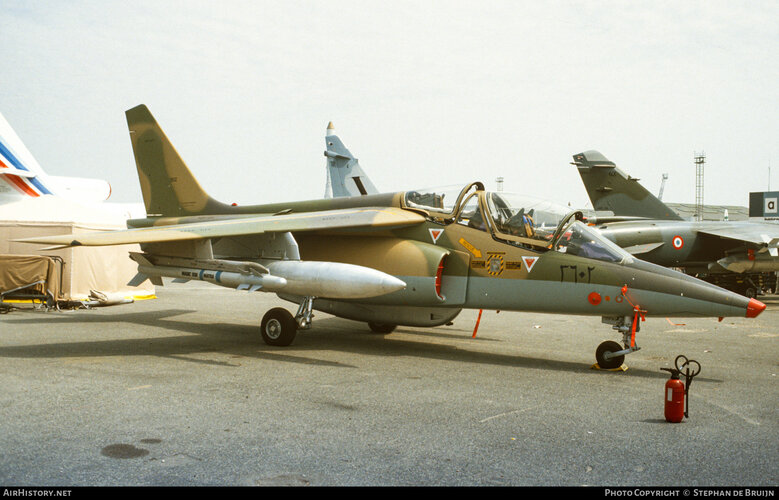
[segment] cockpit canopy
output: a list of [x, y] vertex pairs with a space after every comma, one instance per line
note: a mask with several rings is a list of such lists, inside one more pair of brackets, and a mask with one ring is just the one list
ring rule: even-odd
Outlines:
[[552, 202], [531, 196], [501, 192], [486, 192], [485, 197], [487, 208], [498, 232], [513, 235], [533, 237], [535, 232], [545, 236], [552, 235], [565, 217], [569, 214], [571, 210]]
[[472, 183], [464, 188], [451, 186], [410, 191], [403, 194], [403, 207], [424, 212], [428, 217], [446, 224], [453, 222], [492, 233], [494, 238], [516, 246], [523, 246], [542, 251], [554, 250], [610, 262], [631, 262], [632, 256], [591, 228], [580, 222], [581, 214], [561, 205], [538, 197], [501, 192], [487, 192], [481, 183]]
[[630, 263], [633, 259], [631, 255], [613, 242], [602, 236], [598, 230], [579, 221], [574, 221], [568, 224], [555, 240], [553, 249], [560, 252], [608, 262], [623, 263]]
[[484, 189], [480, 183], [475, 183], [467, 186], [457, 185], [423, 189], [404, 192], [404, 205], [410, 208], [414, 208], [437, 214], [450, 214], [455, 212], [465, 192], [474, 187]]

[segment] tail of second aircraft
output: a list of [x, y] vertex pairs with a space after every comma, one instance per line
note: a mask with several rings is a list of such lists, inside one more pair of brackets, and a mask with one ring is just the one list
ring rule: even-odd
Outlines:
[[642, 186], [636, 178], [632, 178], [617, 168], [615, 164], [596, 151], [589, 151], [572, 156], [579, 172], [595, 211], [611, 211], [617, 216], [641, 217], [649, 219], [682, 220], [680, 216]]
[[326, 136], [326, 147], [325, 156], [327, 156], [328, 180], [325, 197], [345, 197], [375, 194], [379, 192], [359, 165], [358, 161], [335, 134], [332, 122], [328, 126]]
[[93, 179], [47, 175], [6, 119], [0, 113], [0, 202], [14, 201], [26, 198], [35, 198], [45, 195], [52, 195], [79, 201], [97, 202], [106, 200], [111, 195], [111, 185], [106, 181], [98, 179]]
[[230, 207], [211, 198], [202, 188], [145, 105], [140, 105], [126, 111], [126, 116], [147, 216], [152, 217], [161, 216], [170, 217], [225, 213], [230, 211]]

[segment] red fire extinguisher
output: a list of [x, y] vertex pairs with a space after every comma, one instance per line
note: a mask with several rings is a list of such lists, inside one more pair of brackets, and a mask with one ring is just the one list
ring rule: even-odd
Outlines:
[[[675, 362], [676, 368], [660, 368], [671, 373], [671, 378], [665, 383], [665, 418], [668, 422], [675, 423], [681, 422], [685, 417], [689, 417], [688, 409], [689, 389], [692, 380], [700, 371], [700, 364], [694, 360], [688, 360], [685, 356], [681, 355], [676, 358]], [[683, 383], [679, 377], [683, 372], [687, 381]], [[686, 368], [684, 372], [682, 370]]]
[[684, 383], [680, 379], [680, 372], [673, 368], [660, 368], [671, 373], [671, 378], [665, 383], [665, 418], [667, 422], [677, 423], [682, 421], [684, 417], [685, 387]]

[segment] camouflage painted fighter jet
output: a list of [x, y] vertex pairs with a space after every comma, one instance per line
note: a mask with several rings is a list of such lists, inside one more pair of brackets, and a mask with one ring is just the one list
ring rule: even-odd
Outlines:
[[268, 345], [290, 345], [299, 329], [310, 328], [314, 310], [367, 323], [373, 331], [388, 333], [398, 325], [429, 327], [447, 324], [464, 308], [522, 311], [600, 316], [622, 334], [623, 345], [609, 340], [598, 347], [595, 359], [602, 368], [620, 367], [626, 354], [638, 350], [635, 335], [646, 316], [675, 317], [757, 317], [766, 305], [677, 272], [636, 259], [581, 222], [581, 212], [560, 216], [551, 205], [485, 190], [479, 182], [455, 189], [430, 189], [350, 197], [234, 207], [214, 200], [202, 189], [145, 106], [127, 110], [126, 114], [148, 218], [128, 221], [129, 230], [64, 237], [41, 237], [26, 241], [67, 246], [141, 243], [142, 252], [130, 256], [139, 264], [136, 282], [147, 279], [161, 285], [161, 277], [206, 281], [230, 288], [270, 292], [300, 305], [295, 316], [282, 307], [269, 310], [261, 321], [261, 335]]
[[[595, 222], [600, 233], [630, 253], [644, 260], [667, 267], [683, 268], [688, 274], [705, 276], [709, 280], [743, 294], [754, 296], [756, 292], [754, 281], [763, 281], [763, 277], [755, 273], [771, 273], [779, 271], [779, 224], [744, 221], [686, 221], [633, 178], [623, 172], [596, 150], [573, 155], [573, 164], [577, 167], [596, 213]], [[600, 223], [599, 213], [609, 213], [610, 223]]]

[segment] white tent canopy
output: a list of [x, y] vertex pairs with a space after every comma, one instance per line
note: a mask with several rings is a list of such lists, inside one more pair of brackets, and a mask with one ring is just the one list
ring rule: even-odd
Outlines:
[[80, 234], [88, 232], [126, 229], [127, 214], [122, 206], [105, 203], [88, 206], [53, 196], [43, 196], [0, 205], [0, 254], [53, 256], [61, 258], [64, 264], [61, 287], [62, 295], [58, 300], [73, 301], [88, 300], [92, 291], [114, 297], [119, 296], [136, 299], [154, 297], [154, 286], [147, 281], [139, 286], [133, 287], [126, 285], [137, 273], [137, 267], [127, 254], [132, 251], [140, 251], [139, 245], [122, 245], [102, 247], [78, 247], [55, 250], [40, 250], [43, 245], [16, 242], [11, 240], [47, 235]]

